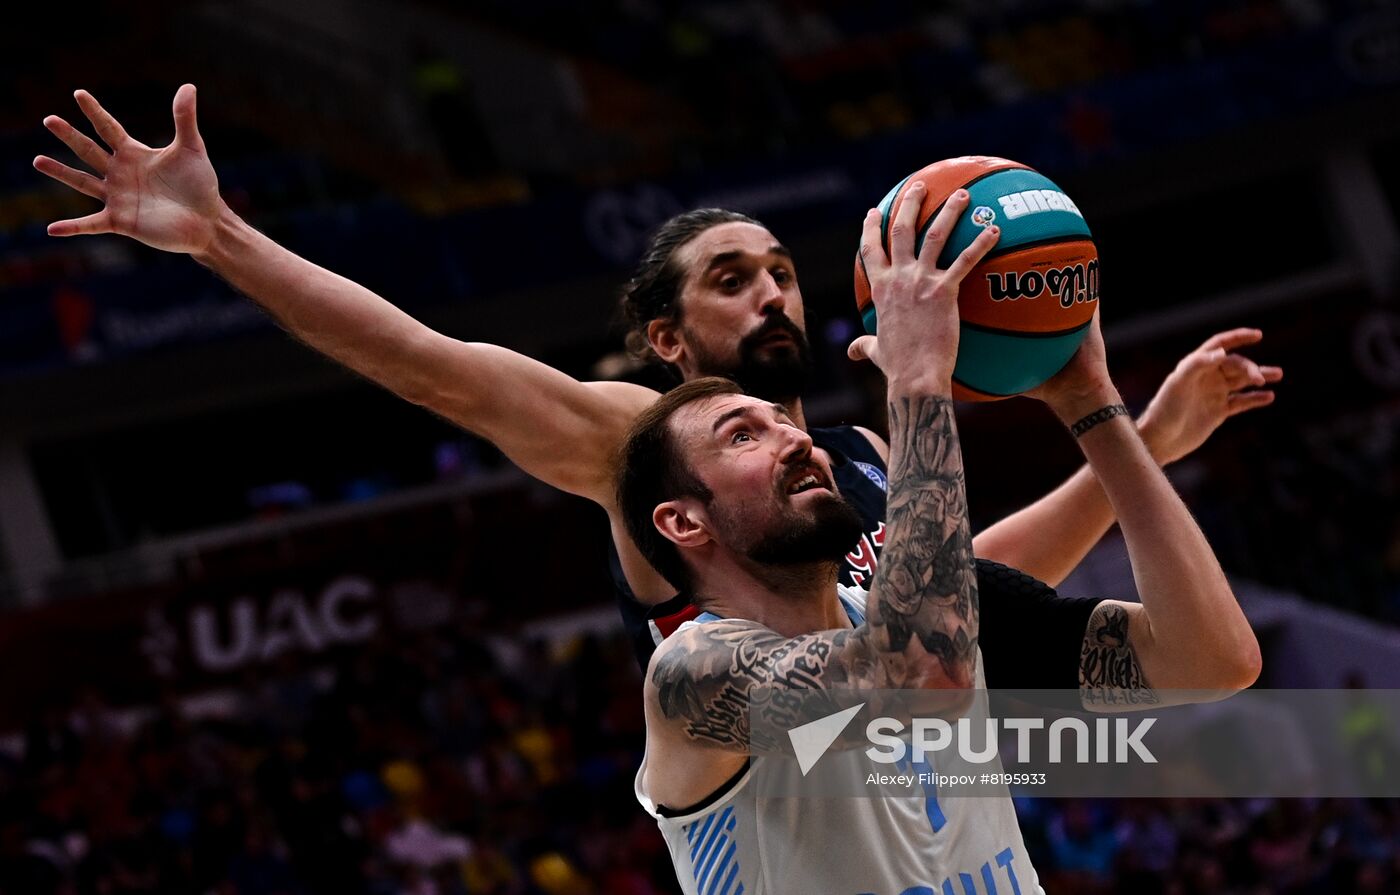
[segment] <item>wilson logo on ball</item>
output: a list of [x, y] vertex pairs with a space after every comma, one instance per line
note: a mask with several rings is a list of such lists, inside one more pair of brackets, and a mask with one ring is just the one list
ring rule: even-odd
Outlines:
[[1090, 260], [1087, 264], [1083, 263], [1040, 271], [993, 273], [986, 274], [990, 296], [993, 302], [1026, 300], [1033, 300], [1048, 292], [1058, 297], [1060, 306], [1067, 309], [1078, 303], [1097, 301], [1099, 290], [1099, 266], [1097, 260]]

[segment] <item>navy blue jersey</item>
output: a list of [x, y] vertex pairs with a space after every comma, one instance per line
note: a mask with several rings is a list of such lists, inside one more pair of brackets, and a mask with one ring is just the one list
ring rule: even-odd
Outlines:
[[[1062, 597], [1047, 585], [1019, 571], [991, 561], [977, 559], [981, 619], [979, 641], [988, 687], [1078, 689], [1078, 659], [1088, 619], [1099, 599]], [[840, 571], [839, 583], [869, 588], [884, 540], [887, 481], [886, 464], [867, 437], [851, 426], [809, 429], [814, 445], [829, 453], [836, 486], [864, 520], [865, 532], [847, 555]], [[650, 607], [637, 601], [625, 579], [615, 547], [610, 547], [610, 565], [619, 609], [643, 670], [661, 641], [699, 613], [685, 593]]]

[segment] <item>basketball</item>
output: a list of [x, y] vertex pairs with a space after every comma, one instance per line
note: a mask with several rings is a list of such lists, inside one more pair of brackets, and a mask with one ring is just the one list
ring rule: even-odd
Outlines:
[[[953, 397], [962, 400], [994, 400], [1017, 395], [1044, 382], [1065, 366], [1078, 348], [1098, 304], [1099, 260], [1088, 226], [1076, 205], [1055, 183], [1023, 164], [995, 157], [970, 156], [938, 161], [904, 178], [879, 202], [883, 246], [889, 251], [889, 227], [909, 184], [922, 180], [927, 188], [919, 215], [916, 253], [922, 246], [927, 230], [948, 197], [961, 187], [969, 192], [970, 204], [949, 237], [937, 265], [944, 269], [974, 240], [982, 228], [995, 224], [1001, 227], [1001, 237], [986, 258], [964, 278], [959, 292], [960, 340], [953, 380]], [[876, 312], [863, 263], [858, 252], [855, 265], [855, 287], [858, 310], [867, 333], [876, 334]]]

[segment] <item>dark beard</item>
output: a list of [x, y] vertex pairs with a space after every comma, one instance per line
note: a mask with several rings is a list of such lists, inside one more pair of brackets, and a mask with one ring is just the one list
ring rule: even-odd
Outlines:
[[[704, 374], [724, 376], [733, 380], [748, 394], [768, 401], [785, 402], [801, 396], [807, 387], [812, 370], [810, 345], [803, 332], [782, 312], [771, 315], [760, 327], [743, 337], [739, 343], [737, 364], [720, 363], [691, 340], [697, 352], [697, 365]], [[776, 332], [784, 332], [792, 338], [793, 346], [779, 349], [768, 349], [765, 356], [759, 342]]]
[[843, 497], [837, 494], [830, 500], [822, 500], [817, 506], [812, 516], [793, 519], [749, 545], [745, 552], [750, 559], [764, 565], [791, 566], [818, 563], [839, 564], [854, 547], [864, 532], [864, 523], [856, 509]]

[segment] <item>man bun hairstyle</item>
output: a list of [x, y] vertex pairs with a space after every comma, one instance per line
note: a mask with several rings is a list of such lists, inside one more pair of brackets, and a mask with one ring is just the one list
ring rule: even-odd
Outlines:
[[647, 338], [646, 327], [653, 319], [679, 319], [679, 299], [685, 273], [674, 261], [678, 249], [709, 228], [726, 223], [740, 222], [763, 226], [756, 220], [742, 213], [716, 208], [702, 208], [676, 215], [662, 224], [652, 236], [631, 278], [623, 289], [620, 306], [627, 330], [626, 346], [633, 355], [644, 360], [656, 360]]
[[654, 509], [664, 502], [682, 497], [695, 497], [708, 502], [713, 494], [683, 459], [671, 429], [670, 421], [678, 410], [697, 401], [727, 395], [744, 394], [734, 381], [718, 377], [702, 377], [682, 384], [663, 395], [636, 418], [629, 429], [617, 459], [617, 499], [628, 533], [644, 558], [681, 593], [688, 594], [693, 586], [692, 578], [677, 546], [657, 529], [653, 521]]

